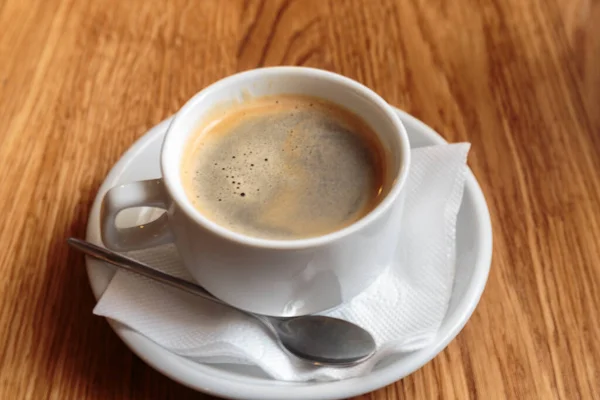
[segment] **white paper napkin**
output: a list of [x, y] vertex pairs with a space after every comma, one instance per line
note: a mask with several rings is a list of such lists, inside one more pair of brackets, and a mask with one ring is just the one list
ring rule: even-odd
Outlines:
[[[412, 163], [407, 184], [407, 197], [400, 231], [398, 263], [392, 266], [365, 291], [346, 304], [327, 314], [352, 321], [368, 329], [375, 337], [378, 347], [377, 354], [366, 362], [350, 368], [313, 367], [290, 357], [280, 349], [268, 331], [250, 317], [236, 311], [121, 270], [117, 272], [94, 310], [95, 314], [114, 319], [143, 334], [161, 346], [175, 353], [203, 363], [225, 363], [256, 364], [275, 379], [294, 381], [343, 379], [368, 373], [379, 360], [393, 353], [412, 351], [427, 346], [434, 338], [446, 312], [453, 284], [455, 268], [455, 231], [457, 214], [461, 203], [466, 172], [466, 159], [470, 144], [463, 143], [422, 148], [412, 150]], [[130, 256], [143, 261], [167, 273], [191, 280], [172, 244], [147, 250], [131, 252]], [[152, 215], [145, 215], [145, 219], [151, 219]]]

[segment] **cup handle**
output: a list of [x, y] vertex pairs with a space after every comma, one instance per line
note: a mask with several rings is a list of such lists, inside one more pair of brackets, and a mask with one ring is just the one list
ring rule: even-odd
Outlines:
[[107, 248], [118, 251], [124, 251], [137, 250], [172, 242], [173, 238], [167, 223], [167, 213], [161, 215], [158, 219], [143, 225], [125, 228], [116, 227], [116, 218], [119, 212], [129, 208], [146, 206], [167, 209], [168, 199], [162, 178], [125, 184], [111, 188], [103, 197], [101, 209], [101, 233], [103, 242]]

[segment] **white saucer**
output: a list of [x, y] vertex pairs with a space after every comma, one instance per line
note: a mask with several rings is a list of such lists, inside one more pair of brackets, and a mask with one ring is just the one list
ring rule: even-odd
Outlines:
[[[110, 325], [131, 350], [151, 366], [172, 379], [196, 390], [227, 398], [267, 400], [294, 399], [337, 399], [350, 397], [375, 390], [398, 380], [415, 371], [436, 356], [458, 334], [473, 312], [479, 300], [487, 280], [492, 254], [492, 236], [489, 212], [481, 190], [473, 174], [469, 171], [466, 181], [464, 197], [457, 221], [457, 254], [455, 282], [449, 308], [435, 341], [429, 347], [413, 352], [395, 356], [380, 362], [368, 376], [332, 382], [287, 382], [275, 381], [264, 374], [258, 367], [226, 364], [216, 365], [199, 364], [169, 352], [143, 336], [114, 321], [109, 320]], [[119, 184], [139, 180], [156, 178], [160, 176], [159, 155], [164, 134], [171, 119], [167, 119], [151, 129], [130, 148], [113, 168], [102, 185], [93, 205], [87, 228], [87, 240], [102, 246], [99, 228], [99, 214], [101, 198], [108, 189]], [[447, 143], [436, 132], [410, 115], [398, 110], [399, 115], [407, 130], [412, 148]], [[113, 269], [104, 263], [87, 259], [87, 271], [95, 297], [99, 298], [108, 285], [114, 273]], [[134, 225], [142, 209], [126, 214], [124, 223]]]

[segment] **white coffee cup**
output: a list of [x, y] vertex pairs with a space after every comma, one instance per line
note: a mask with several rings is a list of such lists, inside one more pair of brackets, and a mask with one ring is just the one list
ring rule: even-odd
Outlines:
[[[217, 297], [239, 308], [266, 315], [292, 316], [321, 312], [346, 302], [369, 286], [393, 260], [397, 248], [403, 202], [403, 192], [410, 162], [410, 150], [407, 134], [398, 116], [386, 102], [370, 89], [346, 77], [322, 70], [300, 67], [274, 67], [247, 71], [223, 79], [205, 88], [186, 103], [176, 115], [166, 133], [161, 152], [162, 179], [134, 182], [111, 188], [103, 199], [101, 216], [102, 238], [108, 248], [119, 251], [133, 250], [174, 242], [185, 265], [196, 281]], [[227, 229], [204, 217], [186, 196], [180, 177], [182, 155], [189, 138], [217, 107], [243, 100], [249, 96], [256, 97], [277, 94], [294, 94], [316, 96], [336, 103], [362, 117], [377, 133], [386, 153], [387, 177], [387, 193], [379, 204], [363, 218], [342, 229], [319, 237], [289, 240], [272, 240], [248, 236]], [[166, 213], [158, 219], [142, 226], [119, 229], [115, 223], [117, 214], [124, 209], [142, 206], [165, 208]]]

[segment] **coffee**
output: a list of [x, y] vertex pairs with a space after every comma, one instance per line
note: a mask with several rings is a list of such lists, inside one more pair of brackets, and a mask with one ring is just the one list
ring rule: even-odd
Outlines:
[[293, 95], [281, 95], [256, 98], [232, 107], [221, 115], [203, 123], [191, 138], [182, 161], [182, 180], [187, 195], [197, 209], [210, 220], [232, 231], [255, 237], [284, 240], [312, 237], [330, 233], [351, 224], [364, 216], [378, 204], [382, 195], [385, 168], [383, 148], [373, 130], [358, 116], [332, 103], [313, 97]]

